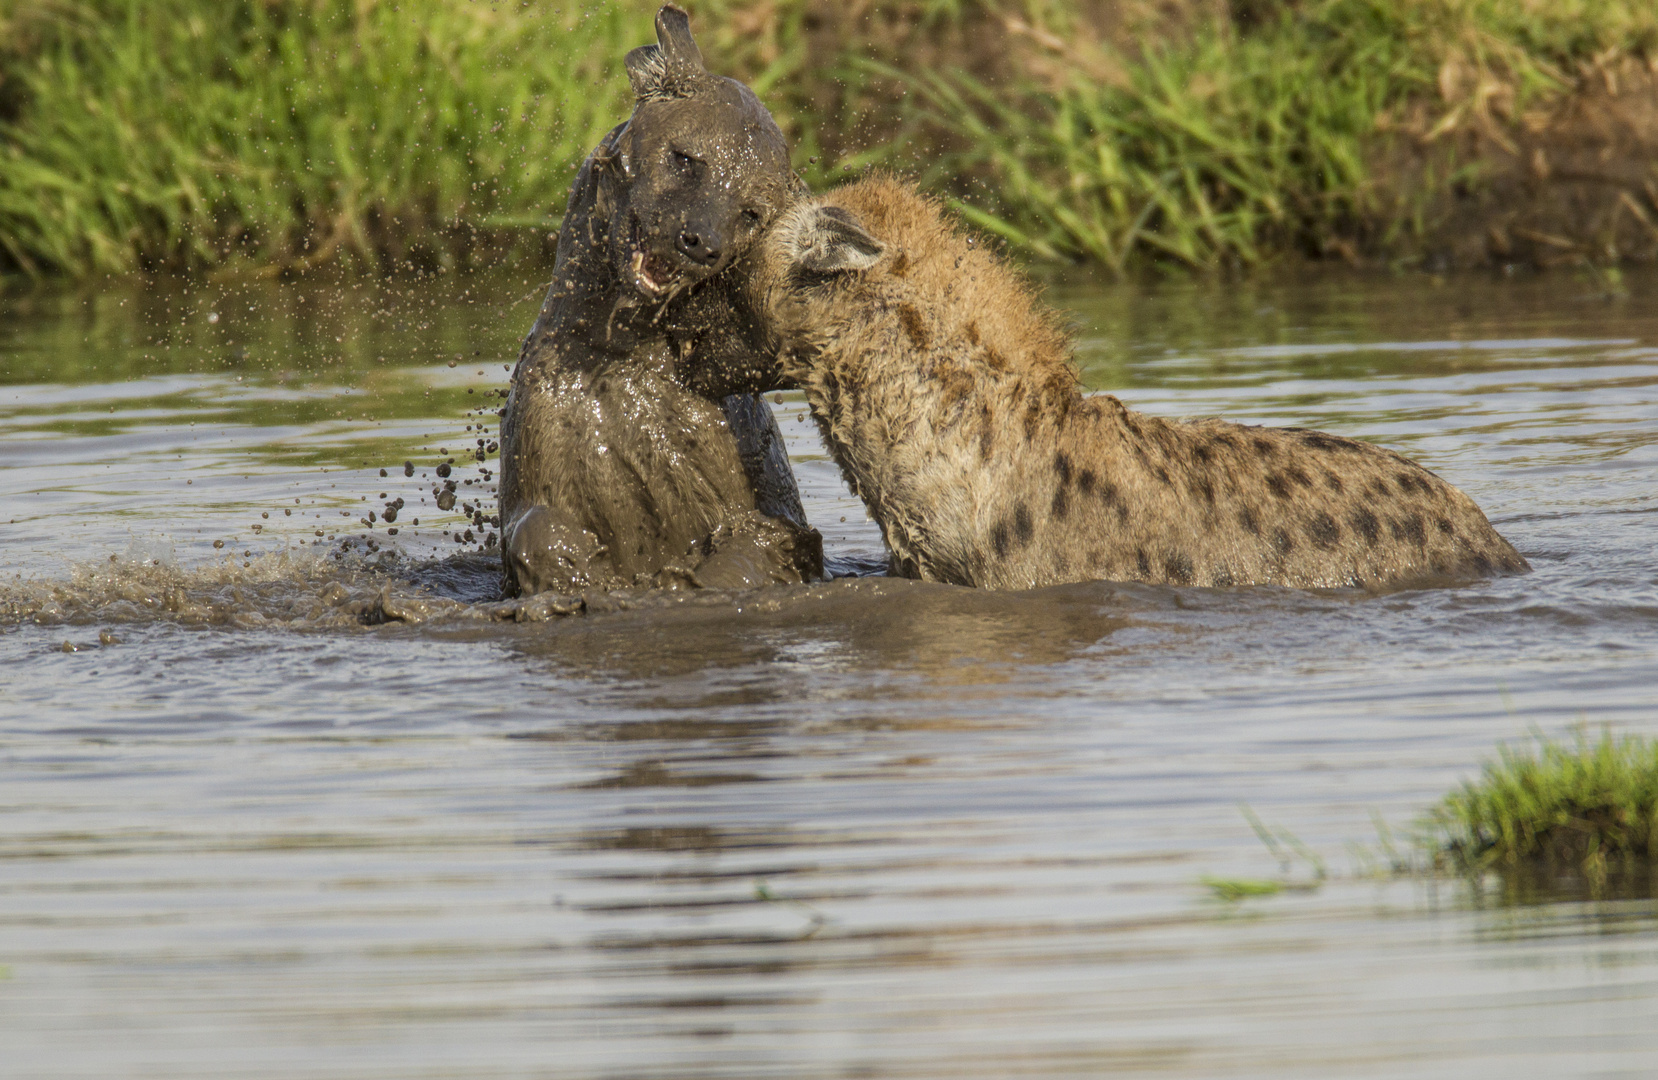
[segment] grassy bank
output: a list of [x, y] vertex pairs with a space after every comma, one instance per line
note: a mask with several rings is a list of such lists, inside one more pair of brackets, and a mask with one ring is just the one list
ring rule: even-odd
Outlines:
[[[1601, 105], [1589, 128], [1616, 120], [1618, 89], [1650, 112], [1658, 52], [1658, 8], [1642, 0], [1307, 0], [1298, 2], [1243, 3], [1248, 19], [1210, 20], [1176, 40], [1150, 40], [1132, 54], [1097, 38], [1077, 13], [1059, 5], [1044, 20], [1004, 18], [1004, 24], [1047, 49], [1051, 65], [991, 83], [959, 70], [909, 73], [919, 122], [957, 136], [932, 176], [989, 175], [993, 197], [963, 211], [981, 225], [1035, 251], [1086, 256], [1119, 270], [1145, 256], [1203, 268], [1251, 263], [1285, 252], [1345, 258], [1431, 256], [1447, 262], [1534, 255], [1539, 234], [1554, 257], [1650, 255], [1658, 232], [1658, 174], [1646, 166], [1658, 144], [1658, 123], [1595, 134], [1563, 112], [1599, 95]], [[1600, 186], [1584, 206], [1550, 207], [1549, 161], [1587, 151], [1599, 160], [1596, 175], [1563, 178]]]
[[6, 43], [0, 106], [0, 249], [25, 272], [85, 275], [161, 266], [195, 269], [233, 264], [301, 268], [332, 258], [352, 258], [381, 270], [461, 261], [509, 242], [537, 242], [556, 219], [575, 163], [630, 108], [625, 79], [616, 78], [617, 57], [652, 34], [646, 5], [597, 6], [595, 12], [563, 16], [517, 6], [426, 0], [385, 3], [315, 0], [238, 3], [182, 0], [0, 0], [0, 40]]
[[[1104, 5], [1076, 0], [687, 0], [712, 67], [747, 79], [774, 109], [814, 186], [871, 162], [913, 171], [977, 223], [1035, 254], [1090, 259], [1118, 270], [1156, 261], [1202, 268], [1247, 265], [1286, 255], [1431, 262], [1618, 260], [1658, 251], [1658, 8], [1646, 0], [1131, 0]], [[512, 250], [544, 250], [574, 164], [629, 107], [620, 56], [650, 37], [654, 2], [489, 4], [481, 0], [0, 0], [0, 260], [29, 273], [83, 276], [153, 267], [286, 269], [341, 259], [379, 270], [473, 264]]]

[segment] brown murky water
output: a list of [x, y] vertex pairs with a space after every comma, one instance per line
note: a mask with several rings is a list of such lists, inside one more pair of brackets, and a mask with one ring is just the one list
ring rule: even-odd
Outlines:
[[[1622, 299], [1560, 273], [1528, 280], [1339, 277], [1244, 285], [1058, 286], [1051, 296], [1077, 314], [1089, 382], [1149, 411], [1312, 426], [1377, 440], [1417, 457], [1474, 496], [1537, 569], [1526, 577], [1384, 596], [1095, 584], [999, 595], [868, 577], [747, 593], [628, 596], [579, 616], [516, 624], [469, 617], [495, 588], [495, 561], [454, 540], [465, 504], [494, 512], [474, 454], [539, 293], [532, 278], [3, 293], [0, 317], [0, 1074], [22, 1077], [1285, 1077], [1650, 1076], [1658, 1059], [1658, 909], [1651, 900], [1510, 903], [1460, 884], [1366, 878], [1350, 844], [1377, 844], [1374, 816], [1400, 828], [1506, 741], [1589, 724], [1658, 733], [1658, 277], [1633, 277]], [[787, 398], [780, 406], [809, 508], [842, 575], [879, 567], [879, 539]], [[1227, 905], [1202, 880], [1278, 874], [1240, 802], [1327, 860], [1322, 887]], [[427, 622], [365, 625], [366, 616], [426, 598]], [[456, 510], [434, 506], [435, 465], [455, 457]], [[366, 515], [402, 497], [396, 536]]]

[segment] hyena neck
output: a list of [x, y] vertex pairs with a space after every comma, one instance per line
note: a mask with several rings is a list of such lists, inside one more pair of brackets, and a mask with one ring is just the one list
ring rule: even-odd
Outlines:
[[[1058, 386], [1040, 370], [993, 372], [940, 363], [918, 372], [896, 372], [889, 356], [873, 350], [823, 348], [794, 368], [825, 442], [854, 494], [863, 500], [884, 534], [897, 574], [963, 584], [980, 584], [984, 549], [974, 541], [987, 541], [995, 522], [1005, 519], [1013, 533], [1030, 534], [1031, 510], [1022, 508], [1026, 477], [1042, 471], [1073, 442], [1072, 420], [1079, 397], [1073, 388]], [[1032, 401], [1035, 409], [997, 412], [990, 403]]]

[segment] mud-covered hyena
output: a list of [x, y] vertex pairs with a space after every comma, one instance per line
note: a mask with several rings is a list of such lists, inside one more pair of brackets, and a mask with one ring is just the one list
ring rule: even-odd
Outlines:
[[729, 351], [732, 337], [716, 323], [729, 306], [706, 302], [699, 317], [680, 313], [687, 300], [722, 286], [726, 268], [801, 189], [779, 129], [749, 87], [706, 71], [684, 12], [669, 4], [656, 17], [659, 44], [633, 50], [625, 63], [637, 100], [631, 118], [608, 134], [576, 174], [560, 233], [552, 285], [522, 349], [502, 421], [500, 504], [508, 590], [519, 594], [690, 579], [709, 585], [736, 586], [821, 577], [821, 539], [807, 526], [775, 419], [752, 392], [718, 401], [688, 386], [675, 372], [705, 342]]
[[1016, 273], [905, 184], [878, 177], [803, 201], [780, 216], [744, 266], [746, 303], [771, 335], [781, 369], [765, 381], [801, 386], [834, 458], [883, 530], [895, 573], [932, 580], [996, 588], [1021, 588], [1075, 580], [1110, 579], [1217, 586], [1263, 582], [1305, 587], [1374, 587], [1529, 569], [1466, 495], [1405, 457], [1377, 446], [1316, 431], [1243, 426], [1214, 419], [1171, 421], [1135, 412], [1110, 395], [1081, 395], [1068, 336]]

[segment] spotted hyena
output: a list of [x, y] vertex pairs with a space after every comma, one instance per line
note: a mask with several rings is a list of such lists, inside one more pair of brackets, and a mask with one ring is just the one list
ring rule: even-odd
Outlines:
[[712, 298], [728, 279], [728, 266], [801, 191], [781, 132], [748, 86], [707, 72], [683, 10], [668, 4], [657, 15], [658, 44], [634, 49], [624, 62], [637, 99], [632, 118], [609, 133], [576, 174], [559, 236], [553, 282], [516, 366], [502, 424], [500, 504], [508, 591], [521, 594], [681, 580], [732, 587], [821, 576], [821, 538], [807, 526], [775, 419], [753, 392], [723, 398], [716, 387], [691, 385], [679, 375], [682, 364], [701, 350], [719, 348], [722, 370], [742, 360], [735, 328], [721, 326], [731, 307]]
[[1016, 273], [905, 184], [877, 177], [801, 202], [779, 217], [746, 266], [746, 303], [771, 336], [782, 371], [772, 380], [802, 387], [830, 450], [884, 532], [894, 571], [911, 577], [992, 588], [1022, 588], [1076, 580], [1113, 579], [1209, 586], [1271, 583], [1303, 587], [1380, 586], [1529, 569], [1468, 497], [1420, 465], [1375, 445], [1316, 431], [1245, 426], [1213, 419], [1171, 421], [1132, 411], [1111, 395], [1081, 395], [1069, 337]]

